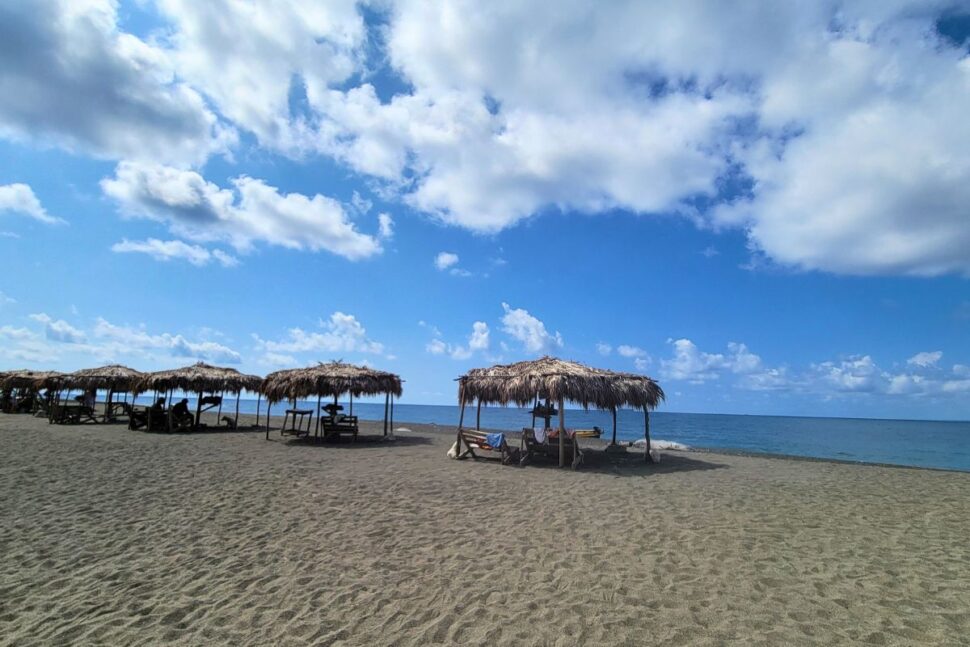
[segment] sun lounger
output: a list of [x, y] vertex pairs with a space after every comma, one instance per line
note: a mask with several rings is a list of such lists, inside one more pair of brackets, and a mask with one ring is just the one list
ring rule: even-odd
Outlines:
[[[543, 430], [534, 430], [530, 428], [523, 428], [522, 432], [523, 454], [519, 463], [524, 465], [535, 456], [559, 461], [560, 447], [558, 430], [549, 429]], [[574, 470], [582, 461], [582, 452], [578, 444], [578, 438], [567, 430], [564, 440], [565, 454]]]
[[458, 434], [458, 448], [457, 459], [463, 459], [469, 457], [476, 459], [481, 458], [474, 450], [485, 452], [498, 452], [501, 456], [502, 464], [506, 465], [515, 462], [518, 458], [518, 450], [510, 446], [506, 440], [505, 435], [500, 433], [490, 434], [476, 430], [459, 429]]

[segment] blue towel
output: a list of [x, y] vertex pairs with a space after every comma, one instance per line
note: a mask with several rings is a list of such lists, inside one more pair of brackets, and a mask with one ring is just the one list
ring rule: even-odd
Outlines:
[[504, 440], [504, 433], [490, 433], [486, 435], [486, 442], [489, 446], [497, 448], [503, 444]]

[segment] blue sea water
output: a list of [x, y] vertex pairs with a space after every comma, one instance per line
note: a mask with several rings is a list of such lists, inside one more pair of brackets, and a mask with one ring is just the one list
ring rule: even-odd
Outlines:
[[[970, 422], [963, 422], [763, 416], [653, 412], [650, 417], [651, 437], [699, 448], [735, 450], [751, 452], [970, 471]], [[458, 406], [396, 404], [394, 408], [395, 428], [410, 422], [456, 428], [459, 416]], [[531, 424], [531, 417], [526, 409], [499, 407], [482, 407], [481, 428], [513, 431]], [[612, 421], [609, 412], [575, 410], [567, 409], [565, 416], [567, 428], [602, 427], [606, 439], [612, 434]], [[622, 410], [618, 412], [617, 440], [633, 441], [643, 438], [643, 417], [640, 411]], [[355, 402], [354, 413], [366, 420], [383, 420], [384, 404]], [[241, 400], [240, 411], [249, 414], [256, 413], [256, 400]], [[468, 408], [465, 413], [465, 426], [474, 426], [475, 408]], [[235, 403], [228, 400], [223, 413], [232, 411]], [[315, 401], [299, 404], [309, 409], [316, 405]], [[282, 404], [273, 409], [278, 416], [283, 410]], [[346, 412], [349, 404], [343, 402]]]

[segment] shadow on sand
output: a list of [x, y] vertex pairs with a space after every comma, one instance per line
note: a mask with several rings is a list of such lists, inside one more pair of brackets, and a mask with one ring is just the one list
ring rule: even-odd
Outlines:
[[276, 430], [270, 434], [269, 441], [282, 441], [288, 445], [328, 449], [367, 449], [393, 447], [407, 447], [433, 444], [433, 439], [417, 435], [396, 435], [392, 440], [380, 435], [359, 434], [356, 442], [346, 437], [335, 438], [325, 441], [311, 436], [302, 438], [290, 437], [281, 437]]

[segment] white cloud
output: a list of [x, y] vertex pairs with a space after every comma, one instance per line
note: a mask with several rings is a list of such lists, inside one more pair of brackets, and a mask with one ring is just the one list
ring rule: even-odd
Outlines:
[[814, 367], [822, 379], [832, 388], [837, 391], [862, 392], [872, 392], [879, 389], [883, 375], [870, 355], [856, 356], [837, 362], [830, 361], [819, 364]]
[[779, 385], [785, 371], [777, 369], [764, 369], [760, 356], [751, 352], [745, 344], [736, 342], [728, 342], [726, 354], [702, 352], [690, 339], [667, 340], [673, 347], [673, 358], [661, 360], [661, 374], [668, 379], [685, 380], [695, 383], [701, 383], [708, 380], [718, 379], [724, 371], [742, 375], [749, 379], [742, 380], [742, 384], [764, 386], [768, 384]]
[[563, 340], [561, 334], [557, 331], [554, 335], [548, 332], [543, 322], [533, 316], [525, 309], [513, 309], [506, 303], [501, 303], [505, 313], [501, 319], [503, 326], [502, 331], [521, 343], [523, 350], [531, 354], [550, 353], [554, 352], [563, 346]]
[[649, 366], [651, 362], [649, 357], [636, 357], [634, 360], [634, 365], [637, 371], [645, 371]]
[[273, 353], [326, 353], [357, 352], [378, 354], [384, 352], [384, 345], [369, 338], [364, 327], [354, 316], [337, 311], [331, 314], [327, 320], [322, 320], [318, 323], [324, 332], [308, 332], [298, 328], [289, 329], [285, 338], [279, 341], [265, 340], [255, 336], [257, 348]]
[[151, 218], [169, 223], [175, 233], [195, 241], [204, 242], [223, 241], [244, 252], [250, 250], [255, 243], [262, 242], [291, 249], [316, 251], [325, 250], [352, 260], [366, 258], [381, 252], [381, 245], [375, 237], [358, 232], [340, 202], [319, 194], [310, 197], [297, 193], [283, 194], [260, 180], [242, 176], [232, 179], [233, 190], [220, 188], [197, 173], [159, 165], [125, 161], [117, 166], [114, 177], [101, 180], [103, 191], [118, 202], [122, 212], [130, 216]]
[[39, 0], [29, 3], [5, 3], [0, 20], [0, 93], [5, 98], [0, 104], [0, 136], [43, 144], [53, 143], [72, 151], [88, 152], [100, 157], [148, 159], [182, 163], [198, 163], [235, 142], [235, 132], [219, 123], [198, 92], [175, 78], [175, 69], [166, 50], [119, 30], [116, 2], [108, 0]]
[[629, 358], [646, 357], [647, 355], [646, 351], [639, 347], [628, 345], [621, 345], [616, 348], [618, 354], [624, 357]]
[[661, 360], [661, 374], [665, 379], [680, 380], [686, 380], [696, 383], [701, 383], [707, 380], [717, 379], [719, 371], [727, 366], [727, 362], [722, 354], [713, 354], [700, 351], [696, 345], [691, 340], [682, 338], [675, 340], [669, 339], [668, 341], [673, 347], [673, 358]]
[[596, 348], [597, 352], [601, 355], [606, 356], [610, 355], [613, 349], [611, 345], [602, 342], [596, 343]]
[[488, 325], [481, 321], [475, 321], [466, 345], [445, 343], [440, 337], [440, 331], [436, 328], [432, 327], [434, 338], [426, 344], [426, 351], [431, 354], [436, 355], [448, 354], [452, 359], [461, 360], [469, 359], [476, 353], [486, 353], [490, 347], [490, 331]]
[[28, 316], [33, 320], [44, 324], [45, 330], [45, 335], [48, 340], [72, 344], [79, 344], [85, 342], [85, 335], [79, 330], [63, 320], [56, 320], [45, 313], [39, 313]]
[[99, 349], [99, 353], [114, 356], [129, 354], [148, 354], [160, 352], [171, 356], [223, 363], [237, 364], [241, 362], [240, 354], [227, 346], [213, 341], [190, 341], [180, 334], [163, 333], [155, 335], [148, 333], [145, 329], [113, 324], [99, 317], [92, 331], [94, 337], [103, 342], [107, 342], [107, 346]]
[[46, 224], [64, 224], [65, 220], [49, 215], [29, 185], [21, 183], [14, 183], [6, 185], [0, 185], [0, 213], [6, 212], [23, 214]]
[[445, 270], [454, 266], [459, 262], [459, 256], [456, 254], [448, 252], [441, 252], [434, 258], [434, 265], [439, 270]]
[[0, 291], [0, 307], [3, 307], [4, 305], [16, 303], [16, 300], [11, 297]]
[[196, 245], [191, 245], [178, 240], [163, 241], [151, 238], [144, 241], [130, 241], [126, 239], [111, 246], [111, 250], [120, 253], [144, 253], [159, 261], [168, 261], [174, 259], [183, 259], [196, 266], [204, 266], [214, 260], [226, 267], [233, 267], [239, 264], [238, 259], [220, 250], [212, 250]]
[[0, 337], [12, 340], [23, 340], [32, 339], [36, 336], [33, 332], [26, 328], [16, 328], [9, 325], [0, 326]]
[[388, 240], [392, 238], [394, 233], [394, 222], [391, 216], [385, 212], [378, 215], [379, 227], [379, 237], [382, 239]]
[[448, 352], [448, 345], [440, 339], [436, 338], [430, 341], [426, 346], [426, 350], [430, 353], [436, 355], [440, 355]]
[[[859, 274], [970, 274], [970, 224], [964, 216], [970, 197], [970, 122], [963, 118], [970, 101], [970, 62], [964, 49], [938, 36], [935, 22], [949, 3], [911, 1], [728, 5], [714, 0], [669, 4], [627, 1], [559, 6], [553, 16], [538, 2], [498, 3], [397, 1], [382, 5], [387, 22], [369, 31], [351, 0], [319, 6], [286, 1], [269, 10], [242, 3], [163, 0], [160, 10], [173, 21], [172, 44], [181, 75], [206, 93], [226, 116], [253, 133], [262, 143], [298, 157], [320, 151], [380, 180], [411, 205], [438, 218], [477, 231], [498, 231], [547, 208], [595, 213], [618, 207], [639, 213], [680, 212], [699, 221], [746, 230], [753, 247], [778, 262], [802, 268]], [[396, 95], [382, 97], [368, 81], [375, 66], [385, 62], [403, 81]], [[708, 214], [698, 209], [698, 202], [716, 205]]]
[[926, 368], [936, 366], [943, 355], [942, 351], [936, 351], [928, 352], [924, 351], [916, 354], [907, 360], [908, 365]]

